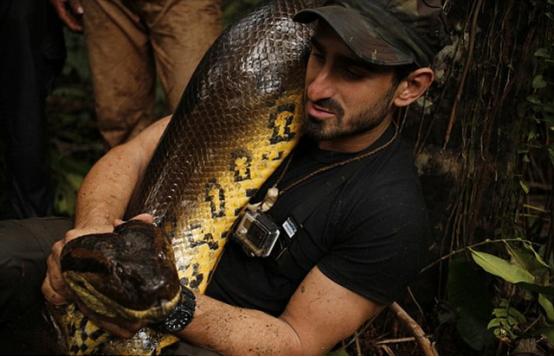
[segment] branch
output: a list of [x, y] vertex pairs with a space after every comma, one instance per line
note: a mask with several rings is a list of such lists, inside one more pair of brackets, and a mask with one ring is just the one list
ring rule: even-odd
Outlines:
[[464, 68], [460, 83], [455, 97], [450, 116], [447, 129], [444, 140], [443, 149], [446, 149], [456, 119], [457, 109], [459, 103], [461, 99], [464, 89], [466, 80], [468, 76], [473, 56], [475, 45], [475, 39], [477, 31], [477, 22], [482, 6], [483, 0], [478, 0], [473, 14], [472, 23], [470, 31], [470, 37], [468, 53], [464, 66]]
[[426, 356], [437, 356], [439, 355], [437, 351], [431, 342], [427, 337], [425, 333], [419, 324], [403, 309], [395, 302], [390, 305], [391, 310], [395, 313], [397, 317], [410, 331], [415, 338], [418, 343]]
[[382, 340], [375, 343], [376, 345], [391, 344], [396, 344], [408, 342], [412, 342], [416, 341], [416, 338], [414, 337], [403, 337], [405, 338], [388, 339]]
[[454, 255], [464, 252], [469, 249], [477, 247], [482, 245], [496, 243], [504, 243], [512, 241], [515, 241], [537, 245], [537, 243], [519, 238], [511, 238], [507, 239], [503, 239], [491, 240], [487, 239], [481, 242], [470, 245], [450, 252], [450, 253], [438, 259], [420, 270], [419, 274], [423, 273], [442, 261], [451, 257]]

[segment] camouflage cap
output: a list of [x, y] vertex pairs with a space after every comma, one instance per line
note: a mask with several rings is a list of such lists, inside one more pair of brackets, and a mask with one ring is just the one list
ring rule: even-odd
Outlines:
[[294, 20], [298, 22], [308, 23], [318, 19], [323, 19], [334, 29], [350, 49], [359, 57], [368, 62], [379, 65], [402, 65], [414, 63], [421, 67], [430, 66], [436, 53], [441, 49], [445, 38], [445, 24], [441, 0], [333, 0], [325, 2], [323, 6], [315, 8], [302, 10], [295, 15]]

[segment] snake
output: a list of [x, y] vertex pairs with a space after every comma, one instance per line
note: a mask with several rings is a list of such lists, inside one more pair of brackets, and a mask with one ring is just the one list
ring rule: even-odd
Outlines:
[[[63, 278], [78, 300], [95, 313], [116, 319], [155, 322], [164, 318], [177, 303], [181, 285], [201, 294], [205, 291], [235, 222], [250, 199], [293, 149], [301, 134], [300, 126], [303, 110], [305, 68], [313, 27], [292, 21], [293, 15], [301, 9], [318, 5], [318, 0], [274, 0], [264, 4], [225, 30], [206, 53], [193, 74], [174, 113], [128, 206], [125, 217], [129, 218], [141, 213], [150, 213], [154, 218], [154, 226], [130, 220], [112, 233], [83, 236], [66, 244], [60, 257]], [[71, 354], [157, 355], [164, 348], [177, 342], [178, 338], [146, 326], [129, 339], [118, 338], [99, 328], [78, 309], [74, 303], [63, 308], [51, 307], [50, 311], [64, 353]]]

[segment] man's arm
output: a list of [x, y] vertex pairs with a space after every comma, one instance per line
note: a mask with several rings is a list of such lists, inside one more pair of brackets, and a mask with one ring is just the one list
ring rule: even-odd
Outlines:
[[66, 233], [65, 238], [55, 243], [52, 248], [52, 252], [47, 261], [47, 274], [42, 286], [42, 291], [48, 301], [54, 304], [63, 304], [68, 296], [61, 274], [59, 258], [65, 242], [86, 234], [110, 232], [114, 230], [114, 220], [122, 218], [135, 187], [150, 160], [159, 140], [171, 117], [166, 117], [153, 124], [132, 140], [112, 149], [95, 164], [85, 178], [77, 196], [74, 228]]
[[113, 226], [114, 219], [122, 218], [136, 185], [143, 174], [151, 158], [159, 140], [169, 121], [170, 117], [166, 117], [151, 125], [135, 138], [124, 144], [115, 147], [111, 150], [95, 164], [87, 175], [79, 190], [75, 214], [75, 228], [80, 229], [87, 227], [107, 225]]
[[383, 307], [345, 288], [331, 280], [315, 266], [297, 289], [282, 315], [278, 319], [260, 311], [240, 308], [228, 305], [206, 296], [197, 295], [197, 308], [192, 322], [178, 335], [194, 344], [206, 347], [225, 355], [249, 355], [253, 354], [272, 355], [317, 355], [326, 353], [339, 341], [351, 335], [364, 321], [378, 313]]

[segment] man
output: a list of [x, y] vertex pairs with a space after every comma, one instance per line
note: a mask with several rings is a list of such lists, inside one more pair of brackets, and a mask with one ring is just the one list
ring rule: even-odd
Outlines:
[[65, 48], [61, 22], [57, 19], [53, 10], [46, 0], [8, 0], [0, 2], [0, 80], [2, 84], [0, 91], [0, 140], [5, 143], [5, 170], [2, 174], [6, 179], [5, 191], [11, 205], [10, 215], [19, 219], [51, 215], [54, 201], [54, 194], [50, 179], [50, 171], [48, 165], [45, 105], [47, 96], [51, 90], [55, 79], [61, 70], [65, 59]]
[[73, 31], [84, 31], [90, 64], [95, 98], [95, 107], [99, 130], [108, 148], [118, 145], [135, 136], [153, 121], [156, 81], [158, 76], [167, 100], [167, 107], [171, 112], [175, 110], [185, 87], [205, 52], [221, 32], [222, 26], [221, 0], [161, 0], [139, 1], [117, 0], [50, 0], [62, 20]]
[[[282, 190], [291, 189], [280, 197], [268, 213], [277, 224], [282, 225], [307, 197], [316, 197], [296, 233], [287, 246], [269, 259], [248, 257], [236, 241], [228, 245], [205, 295], [183, 298], [185, 314], [177, 316], [176, 325], [163, 325], [185, 341], [225, 354], [322, 354], [355, 331], [361, 324], [399, 296], [421, 267], [427, 246], [427, 218], [409, 148], [397, 138], [397, 129], [393, 121], [395, 111], [412, 103], [425, 93], [433, 80], [433, 72], [430, 66], [441, 36], [440, 6], [430, 7], [429, 1], [408, 0], [404, 1], [333, 1], [320, 8], [302, 10], [294, 19], [301, 22], [318, 21], [306, 73], [304, 136], [290, 159], [264, 184], [255, 200], [261, 199], [268, 187], [275, 185]], [[66, 303], [68, 295], [59, 270], [59, 255], [66, 241], [87, 233], [112, 231], [114, 222], [122, 217], [134, 186], [141, 176], [169, 119], [165, 118], [151, 126], [130, 142], [115, 148], [97, 163], [86, 178], [79, 193], [75, 227], [67, 232], [65, 240], [55, 243], [48, 259], [48, 271], [42, 287], [45, 297], [54, 304]], [[106, 329], [127, 337], [144, 324], [140, 322], [131, 324], [114, 323], [83, 309], [85, 313]], [[338, 175], [346, 178], [329, 192], [319, 190]], [[348, 161], [343, 170], [327, 169], [331, 164]], [[136, 218], [148, 221], [152, 218], [144, 215]]]

